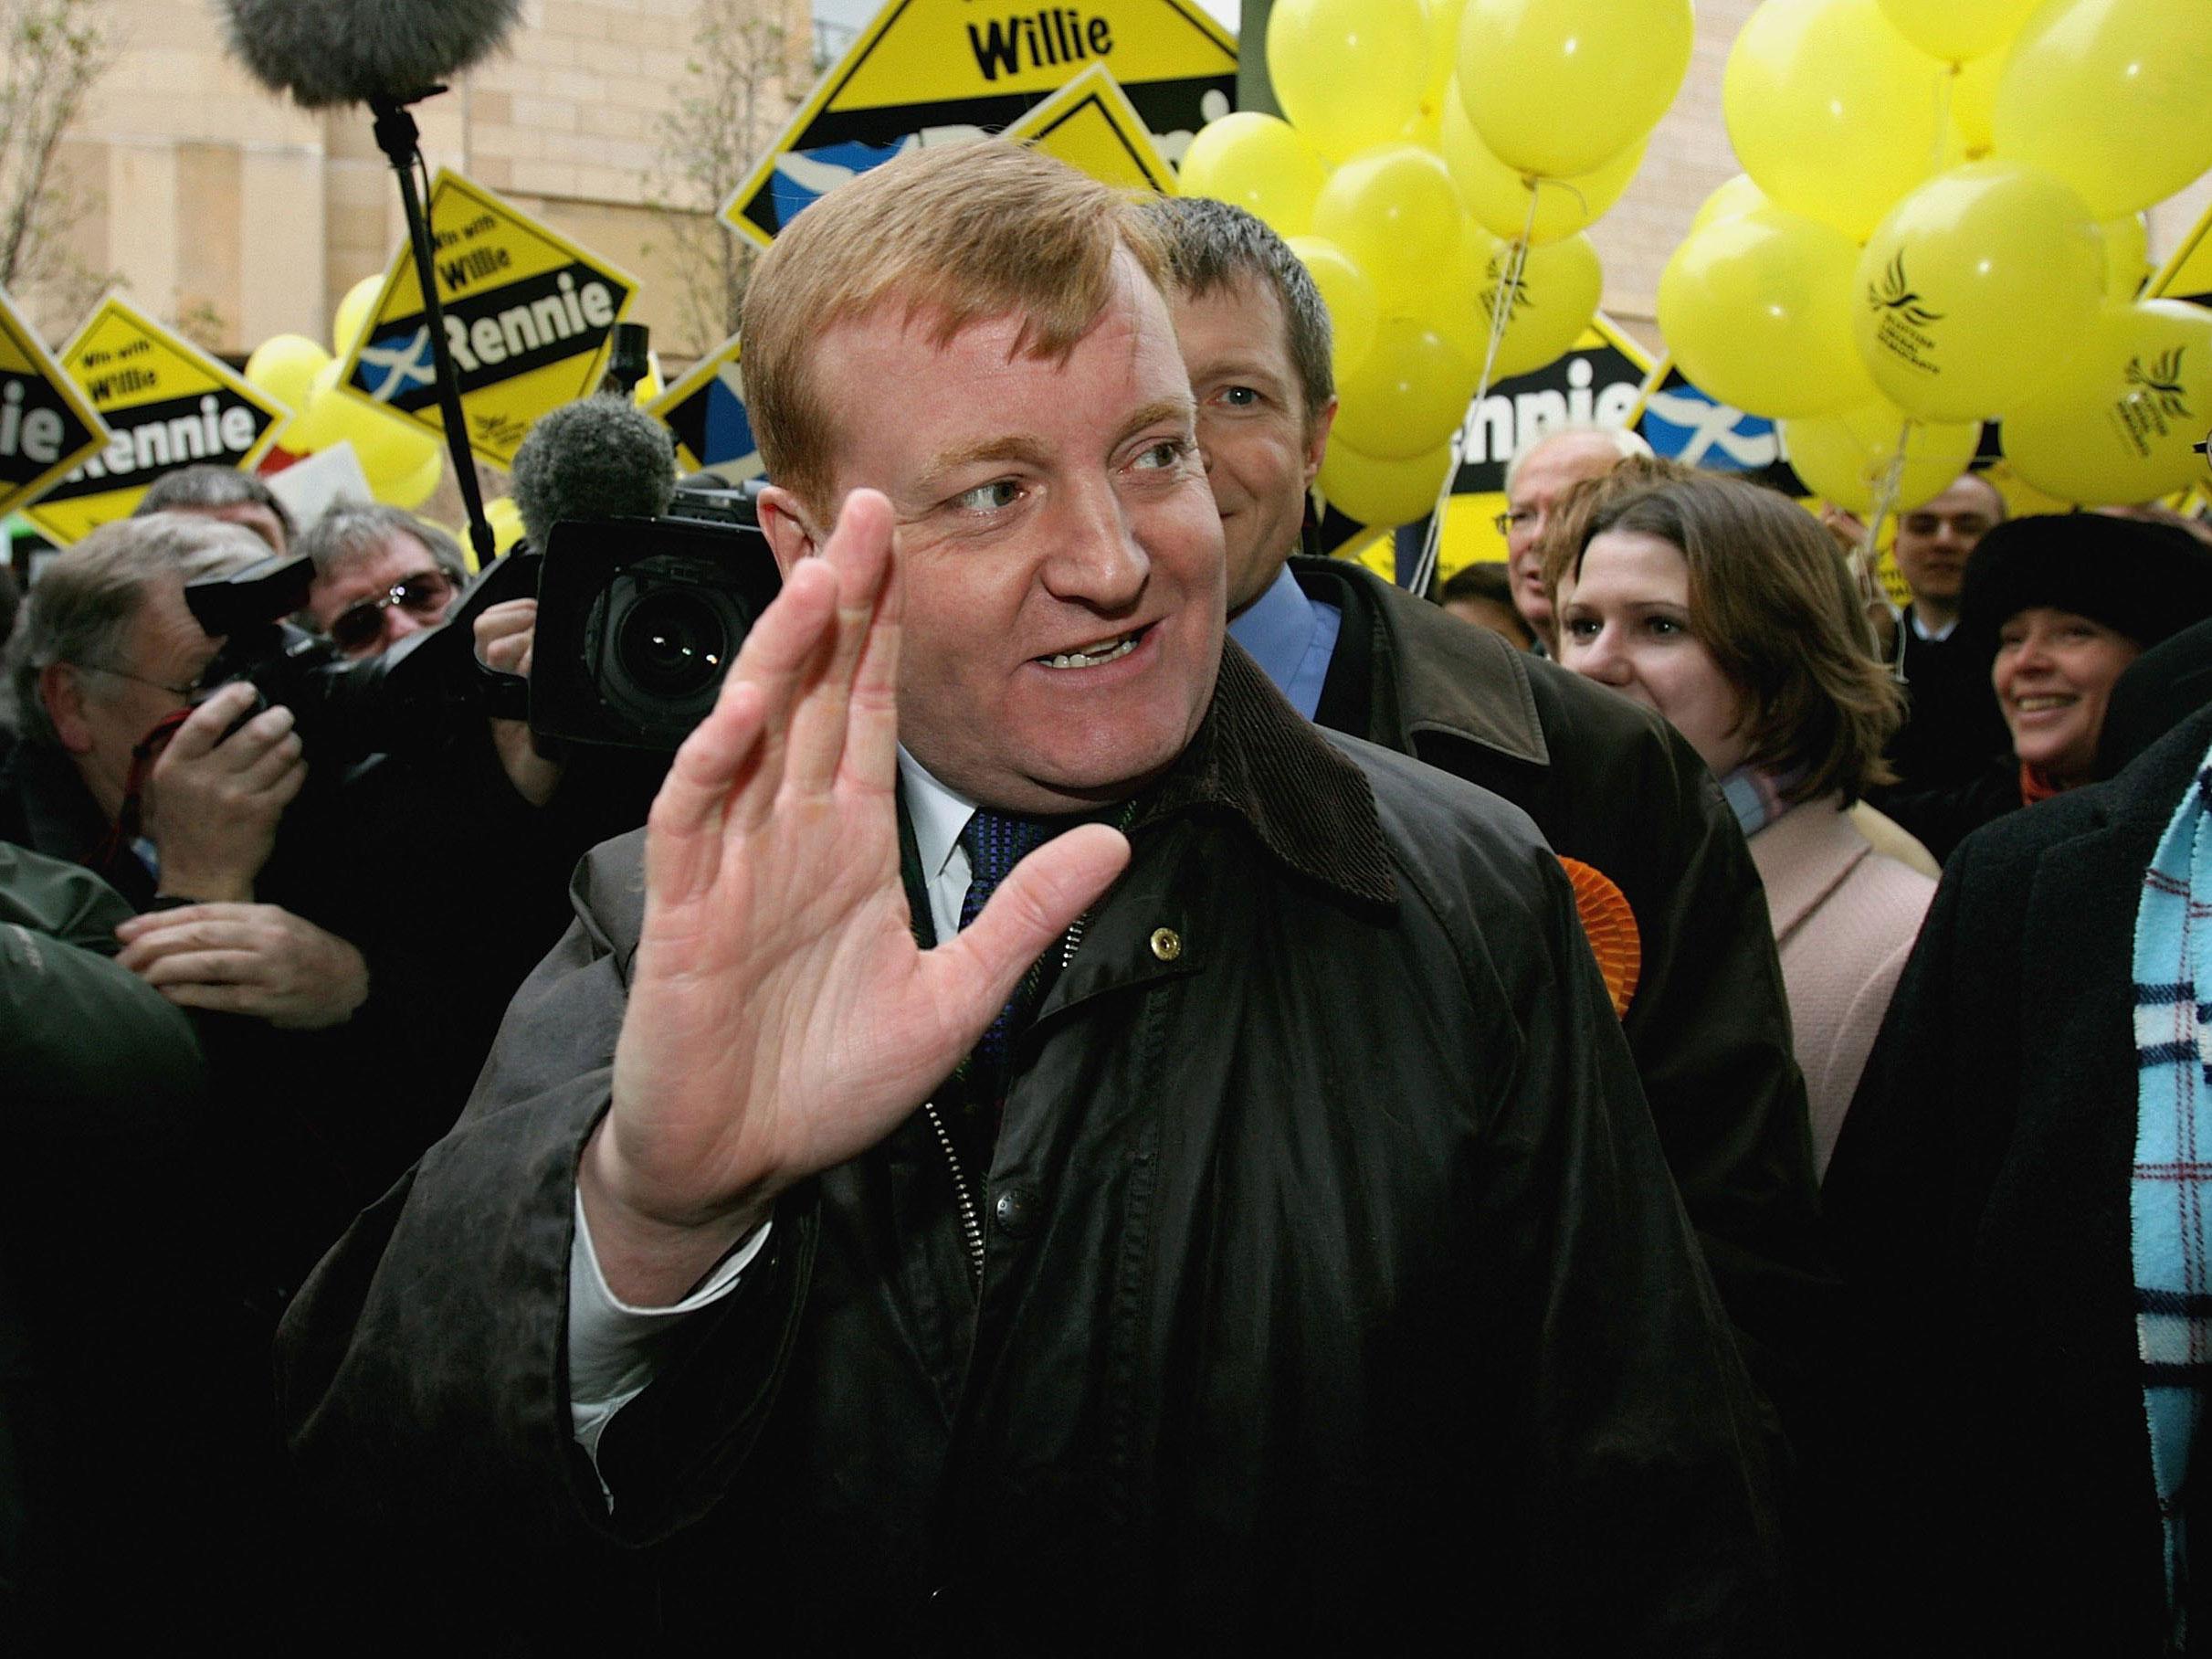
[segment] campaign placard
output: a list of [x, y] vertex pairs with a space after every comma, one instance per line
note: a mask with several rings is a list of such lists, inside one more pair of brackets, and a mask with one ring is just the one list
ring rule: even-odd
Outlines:
[[1176, 195], [1175, 174], [1113, 75], [1101, 65], [1094, 65], [1005, 130], [1004, 136], [1022, 142], [1116, 189]]
[[37, 499], [46, 488], [60, 480], [85, 456], [106, 446], [111, 436], [97, 413], [35, 332], [0, 291], [0, 517]]
[[729, 225], [764, 246], [803, 207], [852, 177], [916, 145], [966, 140], [1004, 130], [1093, 66], [1109, 69], [1163, 157], [1174, 163], [1200, 127], [1234, 108], [1237, 40], [1190, 0], [1096, 0], [1088, 6], [992, 5], [986, 0], [890, 0], [825, 77], [788, 126], [722, 209]]
[[[427, 207], [445, 333], [458, 378], [469, 443], [474, 450], [505, 467], [538, 417], [595, 389], [604, 373], [614, 324], [626, 317], [637, 294], [636, 280], [483, 187], [442, 168], [433, 181]], [[442, 436], [444, 428], [425, 304], [411, 252], [404, 243], [395, 252], [365, 327], [345, 361], [337, 384], [345, 394], [392, 410]]]
[[129, 516], [148, 487], [165, 473], [198, 463], [250, 470], [265, 454], [291, 412], [194, 343], [163, 326], [118, 296], [106, 297], [58, 355], [61, 365], [109, 430], [106, 445], [86, 457], [25, 511], [40, 531], [58, 542], [72, 543], [100, 524]]
[[1569, 351], [1545, 367], [1501, 381], [1470, 407], [1461, 460], [1445, 515], [1438, 558], [1438, 580], [1443, 581], [1469, 564], [1505, 561], [1508, 544], [1494, 522], [1505, 507], [1504, 477], [1512, 458], [1553, 429], [1570, 425], [1628, 426], [1652, 362], [1641, 346], [1600, 312]]
[[764, 470], [745, 408], [739, 338], [732, 336], [646, 406], [647, 412], [669, 426], [675, 439], [679, 466], [686, 471], [713, 470], [733, 485], [763, 475]]

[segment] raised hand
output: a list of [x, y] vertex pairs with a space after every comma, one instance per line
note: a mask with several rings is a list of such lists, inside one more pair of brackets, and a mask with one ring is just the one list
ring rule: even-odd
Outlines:
[[306, 781], [306, 765], [291, 712], [279, 705], [255, 715], [226, 737], [224, 734], [254, 706], [254, 688], [236, 682], [215, 692], [178, 729], [152, 768], [146, 799], [146, 827], [158, 851], [163, 891], [213, 901], [248, 901], [253, 895], [253, 882], [271, 853], [281, 814]]
[[915, 947], [899, 871], [895, 807], [900, 588], [890, 503], [873, 491], [854, 492], [819, 557], [802, 560], [749, 635], [713, 711], [680, 749], [648, 821], [646, 915], [615, 1065], [613, 1107], [585, 1154], [578, 1179], [602, 1269], [616, 1295], [647, 1305], [674, 1301], [760, 1220], [782, 1189], [870, 1147], [909, 1115], [972, 1046], [1030, 963], [1122, 871], [1129, 852], [1122, 836], [1086, 825], [1049, 842], [1010, 874], [974, 925], [927, 954]]
[[180, 1007], [253, 1016], [287, 1029], [315, 1029], [342, 1023], [366, 999], [368, 970], [358, 950], [343, 939], [279, 906], [213, 902], [131, 917], [116, 929], [123, 946], [117, 960]]

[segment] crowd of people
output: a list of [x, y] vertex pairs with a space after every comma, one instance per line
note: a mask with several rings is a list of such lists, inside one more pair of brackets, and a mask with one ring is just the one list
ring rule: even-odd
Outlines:
[[329, 673], [464, 628], [485, 665], [529, 675], [534, 602], [474, 606], [453, 539], [396, 509], [342, 503], [304, 527], [251, 475], [193, 468], [47, 564], [8, 634], [0, 776], [0, 1041], [17, 1147], [0, 1211], [0, 1613], [54, 1645], [111, 1629], [370, 1648], [398, 1640], [624, 1651], [736, 1637], [770, 1651], [905, 1644], [1067, 1650], [1306, 1642], [1545, 1653], [2177, 1652], [2193, 1624], [2188, 1453], [2207, 1349], [2196, 1234], [2193, 899], [2212, 706], [2212, 535], [2159, 512], [2019, 517], [1974, 472], [1897, 523], [1910, 608], [1878, 630], [1858, 538], [1759, 485], [1656, 460], [1628, 433], [1558, 430], [1514, 458], [1501, 521], [1511, 556], [1417, 597], [1313, 549], [1311, 493], [1335, 413], [1327, 310], [1296, 254], [1248, 213], [1206, 199], [1132, 201], [1015, 145], [908, 154], [811, 206], [763, 259], [744, 302], [748, 407], [769, 472], [759, 521], [785, 576], [705, 720], [671, 760], [615, 764], [487, 713], [363, 756], [340, 746], [306, 682], [248, 670], [186, 588], [305, 554], [289, 626]]

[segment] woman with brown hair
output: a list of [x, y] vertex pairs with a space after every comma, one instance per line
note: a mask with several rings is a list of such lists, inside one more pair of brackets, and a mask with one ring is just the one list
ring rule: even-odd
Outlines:
[[1796, 1056], [1806, 1081], [1817, 1165], [1823, 1168], [1934, 887], [1930, 878], [1876, 851], [1847, 813], [1867, 787], [1886, 778], [1880, 750], [1901, 719], [1901, 694], [1871, 653], [1858, 594], [1832, 540], [1815, 520], [1777, 493], [1723, 477], [1701, 474], [1618, 495], [1592, 512], [1559, 586], [1562, 664], [1663, 713], [1701, 755], [1735, 811], [1764, 882], [1791, 1007]]

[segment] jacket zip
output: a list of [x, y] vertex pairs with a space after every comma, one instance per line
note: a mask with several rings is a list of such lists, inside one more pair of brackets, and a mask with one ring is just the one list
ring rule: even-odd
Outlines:
[[[930, 1100], [923, 1108], [948, 1166], [954, 1190], [974, 1286], [980, 1294], [985, 1265], [985, 1251], [980, 1211], [949, 1130], [934, 1102]], [[1080, 945], [1089, 919], [1088, 913], [1076, 918], [1063, 939], [1062, 971], [1070, 964]]]

